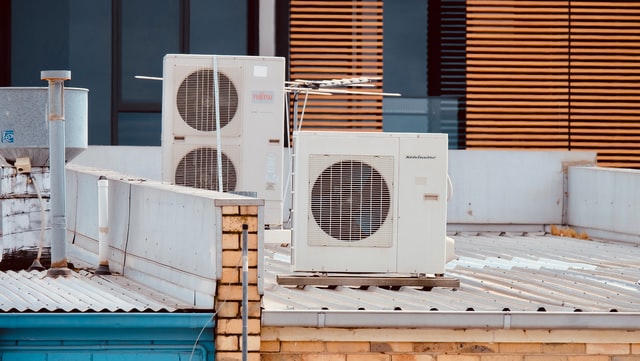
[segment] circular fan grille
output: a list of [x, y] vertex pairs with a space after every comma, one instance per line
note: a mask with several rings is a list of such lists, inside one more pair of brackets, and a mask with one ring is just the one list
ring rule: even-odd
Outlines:
[[[176, 104], [179, 114], [186, 123], [193, 128], [200, 131], [216, 131], [216, 125], [215, 88], [214, 84], [213, 71], [209, 69], [203, 69], [194, 72], [187, 76], [180, 85], [177, 93]], [[218, 96], [220, 116], [220, 127], [222, 128], [232, 120], [238, 108], [238, 94], [234, 85], [231, 81], [225, 74], [218, 72]]]
[[381, 174], [368, 164], [358, 161], [349, 160], [337, 162], [325, 169], [315, 181], [311, 191], [311, 210], [315, 221], [322, 230], [333, 238], [343, 241], [358, 241], [366, 238], [375, 233], [382, 225], [388, 216], [390, 207], [390, 193], [389, 188]]
[[[202, 147], [192, 150], [183, 157], [176, 168], [175, 177], [175, 184], [197, 188], [219, 191], [218, 172], [217, 150], [213, 148]], [[234, 191], [237, 184], [237, 175], [235, 167], [229, 158], [222, 152], [222, 179], [224, 191]]]

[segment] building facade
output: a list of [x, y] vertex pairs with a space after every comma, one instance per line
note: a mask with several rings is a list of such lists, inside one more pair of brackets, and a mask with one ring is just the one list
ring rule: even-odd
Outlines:
[[636, 168], [640, 165], [637, 118], [640, 87], [638, 60], [638, 16], [640, 1], [585, 2], [573, 1], [538, 2], [463, 0], [344, 1], [326, 2], [307, 0], [248, 0], [229, 2], [213, 2], [202, 0], [106, 0], [88, 3], [76, 0], [55, 2], [4, 0], [0, 2], [2, 35], [0, 42], [0, 86], [42, 86], [37, 72], [50, 68], [71, 68], [74, 78], [67, 84], [91, 89], [89, 144], [138, 145], [159, 145], [161, 128], [160, 108], [162, 87], [159, 81], [135, 79], [136, 75], [161, 76], [163, 54], [172, 53], [192, 53], [281, 56], [288, 60], [289, 80], [375, 77], [376, 91], [397, 92], [402, 96], [360, 95], [309, 96], [305, 111], [305, 128], [379, 131], [448, 132], [451, 149], [481, 148], [528, 149], [597, 150], [599, 165]]

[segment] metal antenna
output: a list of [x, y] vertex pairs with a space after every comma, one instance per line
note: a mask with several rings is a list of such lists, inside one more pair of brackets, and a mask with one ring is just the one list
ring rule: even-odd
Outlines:
[[[342, 94], [376, 95], [387, 96], [400, 96], [400, 93], [391, 93], [359, 90], [337, 89], [335, 88], [353, 87], [375, 87], [371, 82], [382, 79], [378, 77], [354, 77], [356, 78], [335, 79], [315, 81], [313, 80], [298, 80], [287, 82], [284, 91], [293, 94], [293, 131], [300, 130], [306, 106], [306, 101], [309, 94], [323, 95]], [[298, 105], [300, 92], [305, 94], [305, 99], [300, 117], [298, 120]]]

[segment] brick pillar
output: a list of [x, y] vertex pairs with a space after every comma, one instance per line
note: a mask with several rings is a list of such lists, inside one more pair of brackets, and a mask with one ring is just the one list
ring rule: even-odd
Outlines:
[[260, 355], [261, 299], [257, 286], [258, 274], [258, 206], [222, 206], [222, 275], [217, 284], [216, 307], [217, 312], [215, 335], [216, 336], [216, 361], [231, 361], [242, 360], [242, 242], [242, 224], [248, 224], [248, 297], [248, 339], [247, 344], [249, 361], [260, 361]]

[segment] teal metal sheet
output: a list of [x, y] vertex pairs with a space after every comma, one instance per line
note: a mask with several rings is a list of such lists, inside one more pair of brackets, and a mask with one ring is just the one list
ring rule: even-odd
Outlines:
[[0, 350], [0, 361], [15, 360], [37, 361], [68, 360], [91, 361], [102, 360], [135, 361], [154, 360], [195, 360], [210, 361], [214, 360], [214, 322], [212, 313], [0, 313]]

